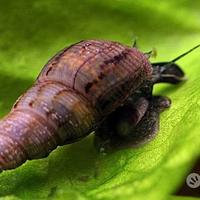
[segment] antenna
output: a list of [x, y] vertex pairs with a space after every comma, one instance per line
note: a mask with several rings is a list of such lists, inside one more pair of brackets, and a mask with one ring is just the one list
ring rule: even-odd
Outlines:
[[198, 45], [194, 47], [182, 54], [177, 57], [170, 62], [175, 62], [188, 54], [199, 47], [200, 47], [200, 44], [198, 44]]

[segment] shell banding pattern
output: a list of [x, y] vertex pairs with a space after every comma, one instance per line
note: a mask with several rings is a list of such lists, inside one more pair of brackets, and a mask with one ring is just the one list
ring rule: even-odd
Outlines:
[[24, 162], [29, 159], [41, 158], [46, 156], [59, 145], [62, 145], [76, 141], [87, 135], [108, 115], [123, 103], [146, 79], [150, 79], [152, 72], [152, 67], [146, 56], [135, 48], [130, 48], [115, 42], [91, 40], [78, 43], [63, 50], [52, 58], [44, 67], [33, 86], [17, 100], [10, 113], [0, 121], [0, 170], [16, 168]]

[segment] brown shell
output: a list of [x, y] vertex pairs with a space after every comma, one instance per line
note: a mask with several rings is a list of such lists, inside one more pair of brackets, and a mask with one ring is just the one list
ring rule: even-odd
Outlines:
[[90, 133], [99, 122], [126, 100], [134, 91], [142, 85], [143, 81], [151, 78], [152, 69], [151, 65], [145, 55], [134, 48], [130, 48], [122, 45], [116, 42], [105, 41], [89, 40], [75, 44], [65, 49], [51, 59], [43, 69], [32, 87], [18, 99], [10, 113], [0, 121], [0, 170], [15, 168], [20, 165], [28, 159], [32, 159], [44, 157], [59, 145], [74, 142]]
[[83, 95], [96, 108], [102, 113], [109, 112], [119, 106], [130, 92], [139, 87], [143, 81], [151, 77], [152, 70], [151, 65], [146, 56], [135, 48], [130, 48], [116, 42], [106, 41], [91, 40], [87, 41], [83, 41], [65, 49], [50, 60], [44, 68], [38, 78], [38, 82], [42, 82], [47, 80], [58, 81]]

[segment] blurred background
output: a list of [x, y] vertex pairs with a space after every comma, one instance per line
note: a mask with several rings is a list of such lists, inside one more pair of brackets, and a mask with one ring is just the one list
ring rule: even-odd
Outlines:
[[[200, 49], [192, 53], [178, 62], [183, 68], [189, 79], [187, 83], [178, 87], [162, 85], [155, 88], [155, 93], [166, 95], [172, 98], [173, 104], [172, 108], [161, 116], [161, 130], [156, 139], [150, 143], [137, 149], [129, 149], [109, 155], [103, 156], [96, 153], [92, 143], [93, 135], [80, 142], [66, 147], [62, 147], [55, 151], [46, 159], [28, 162], [18, 169], [2, 173], [0, 177], [0, 197], [10, 199], [115, 199], [146, 199], [148, 194], [150, 199], [180, 199], [175, 195], [199, 196], [200, 188], [192, 189], [185, 185], [185, 179], [190, 172], [199, 171], [199, 165], [192, 169], [199, 155], [199, 119], [200, 59]], [[157, 58], [152, 58], [152, 62], [167, 61], [172, 59], [200, 42], [200, 1], [178, 0], [171, 1], [141, 0], [44, 0], [27, 1], [23, 0], [16, 1], [6, 0], [0, 0], [0, 113], [1, 117], [8, 113], [16, 99], [31, 85], [44, 65], [53, 55], [66, 46], [84, 39], [103, 39], [116, 41], [131, 46], [136, 38], [140, 51], [149, 51], [153, 48], [157, 49]]]

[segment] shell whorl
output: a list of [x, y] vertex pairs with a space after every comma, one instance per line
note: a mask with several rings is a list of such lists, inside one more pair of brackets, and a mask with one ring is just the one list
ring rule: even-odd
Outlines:
[[0, 170], [14, 168], [29, 159], [41, 158], [46, 156], [59, 145], [61, 145], [75, 141], [89, 134], [95, 122], [95, 111], [81, 95], [61, 84], [56, 82], [45, 82], [36, 84], [23, 95], [18, 100], [9, 114], [0, 121]]
[[96, 40], [86, 40], [71, 46], [63, 50], [51, 59], [43, 69], [38, 77], [37, 81], [40, 82], [48, 80], [53, 81], [58, 80], [69, 87], [83, 95], [99, 112], [105, 116], [105, 113], [109, 113], [116, 109], [126, 98], [133, 91], [140, 86], [143, 81], [150, 78], [152, 73], [152, 68], [150, 63], [146, 56], [136, 48], [130, 48], [117, 42]]

